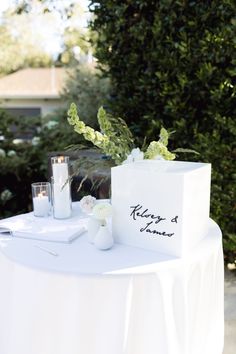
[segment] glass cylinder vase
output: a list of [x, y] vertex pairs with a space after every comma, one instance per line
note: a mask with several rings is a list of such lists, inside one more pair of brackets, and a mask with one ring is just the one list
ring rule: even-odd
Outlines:
[[50, 183], [46, 182], [39, 182], [35, 183], [32, 183], [31, 188], [32, 186], [32, 194], [33, 208], [34, 216], [41, 217], [45, 217], [50, 215], [51, 211], [51, 188]]

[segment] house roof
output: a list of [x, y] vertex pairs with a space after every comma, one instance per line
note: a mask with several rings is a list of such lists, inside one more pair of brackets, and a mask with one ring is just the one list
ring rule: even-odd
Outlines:
[[65, 69], [61, 68], [30, 68], [24, 69], [0, 78], [0, 98], [9, 99], [14, 99], [43, 98], [50, 99], [55, 98], [59, 98], [62, 91], [65, 79]]

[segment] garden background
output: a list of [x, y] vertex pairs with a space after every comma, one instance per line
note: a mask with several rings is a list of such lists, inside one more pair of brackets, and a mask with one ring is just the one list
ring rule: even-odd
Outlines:
[[[76, 102], [81, 119], [90, 125], [97, 128], [96, 111], [102, 105], [111, 113], [124, 118], [135, 136], [137, 145], [157, 139], [161, 126], [175, 133], [171, 134], [170, 148], [190, 148], [196, 150], [200, 155], [180, 154], [177, 159], [207, 162], [212, 164], [211, 216], [220, 226], [223, 232], [225, 261], [235, 265], [236, 251], [236, 225], [235, 221], [236, 205], [236, 105], [235, 101], [236, 85], [236, 6], [233, 0], [192, 1], [152, 0], [128, 0], [121, 2], [117, 0], [89, 1], [89, 13], [83, 11], [82, 2], [76, 1], [59, 1], [36, 0], [32, 1], [12, 1], [2, 14], [0, 24], [1, 41], [0, 46], [0, 76], [4, 76], [26, 67], [65, 67], [69, 75], [61, 97], [65, 107], [47, 116], [39, 117], [13, 117], [2, 108], [0, 117], [0, 219], [31, 210], [31, 183], [48, 179], [47, 157], [50, 152], [63, 150], [71, 144], [81, 144], [86, 148], [90, 147], [73, 130], [67, 123], [67, 110], [71, 102]], [[30, 31], [27, 26], [32, 25], [36, 14], [47, 22], [55, 18], [60, 22], [54, 23], [53, 35], [50, 43], [58, 41], [58, 49], [50, 53], [36, 30]], [[25, 131], [30, 131], [33, 137], [29, 140], [22, 139], [17, 145], [15, 139], [23, 136]], [[88, 62], [81, 59], [92, 53], [92, 61]], [[89, 17], [89, 26], [84, 25]]]

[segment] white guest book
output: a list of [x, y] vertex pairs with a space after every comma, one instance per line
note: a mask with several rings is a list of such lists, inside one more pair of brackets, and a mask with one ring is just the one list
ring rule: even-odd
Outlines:
[[179, 257], [183, 256], [199, 242], [207, 233], [207, 227], [209, 219], [210, 197], [211, 164], [189, 162], [144, 160], [137, 162], [118, 166], [112, 168], [112, 177], [113, 235], [116, 241], [120, 243], [157, 251]]

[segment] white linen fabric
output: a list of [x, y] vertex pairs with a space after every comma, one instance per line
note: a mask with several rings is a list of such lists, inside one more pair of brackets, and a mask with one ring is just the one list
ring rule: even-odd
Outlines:
[[33, 246], [44, 244], [30, 239], [9, 238], [0, 240], [0, 354], [217, 354], [221, 354], [223, 350], [224, 323], [223, 312], [223, 262], [221, 233], [215, 222], [209, 221], [209, 234], [189, 256], [181, 259], [168, 257], [154, 252], [117, 244], [110, 251], [100, 251], [87, 242], [86, 233], [70, 244], [50, 243], [46, 246], [59, 254], [57, 258]]

